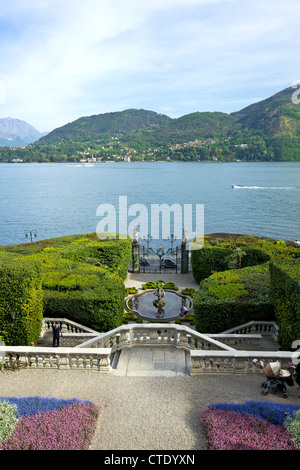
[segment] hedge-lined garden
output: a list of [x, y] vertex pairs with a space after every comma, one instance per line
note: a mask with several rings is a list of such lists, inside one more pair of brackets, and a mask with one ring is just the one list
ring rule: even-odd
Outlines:
[[279, 340], [282, 349], [290, 349], [293, 341], [300, 338], [300, 248], [295, 243], [244, 235], [214, 234], [206, 236], [203, 249], [196, 251], [192, 251], [192, 267], [194, 276], [199, 282], [199, 290], [194, 293], [194, 305], [195, 323], [197, 331], [204, 333], [218, 333], [250, 321], [276, 321], [280, 330]]
[[7, 345], [22, 345], [37, 341], [41, 330], [43, 314], [42, 270], [39, 262], [20, 258], [22, 259], [9, 259], [0, 262], [0, 338]]
[[274, 320], [274, 307], [269, 295], [270, 283], [269, 269], [267, 264], [233, 270], [229, 270], [221, 273], [217, 273], [202, 281], [199, 289], [194, 295], [195, 324], [197, 331], [204, 333], [218, 333], [253, 320], [262, 321], [264, 320], [269, 321]]
[[[39, 335], [43, 315], [51, 317], [64, 317], [99, 331], [107, 331], [121, 325], [123, 320], [125, 288], [123, 282], [126, 277], [130, 260], [131, 246], [131, 238], [99, 240], [95, 234], [87, 234], [59, 238], [27, 244], [3, 247], [0, 251], [0, 260], [3, 270], [0, 274], [2, 290], [14, 292], [19, 302], [9, 304], [4, 302], [4, 293], [0, 293], [2, 315], [7, 319], [4, 323], [0, 335], [6, 344], [21, 344], [28, 345], [32, 341], [36, 342]], [[35, 272], [31, 267], [34, 263], [38, 263], [40, 267], [40, 292], [36, 294], [40, 307], [35, 336], [24, 331], [19, 333], [20, 337], [16, 343], [16, 332], [20, 326], [19, 320], [13, 323], [9, 319], [9, 311], [14, 308], [17, 313], [16, 319], [20, 317], [25, 294], [30, 295], [25, 291], [22, 301], [19, 292], [22, 285], [21, 275], [15, 280], [20, 287], [13, 290], [9, 287], [11, 282], [10, 277], [4, 274], [7, 266], [12, 265], [28, 266], [28, 272]]]
[[298, 246], [291, 242], [286, 242], [279, 240], [248, 235], [222, 234], [211, 234], [204, 236], [204, 245], [201, 250], [191, 250], [191, 262], [193, 275], [196, 281], [200, 283], [204, 279], [208, 277], [215, 272], [220, 272], [235, 268], [241, 268], [265, 263], [271, 260], [275, 260], [292, 259], [293, 256], [300, 256], [300, 251]]
[[292, 261], [270, 262], [271, 297], [275, 307], [276, 315], [276, 320], [280, 328], [279, 335], [279, 339], [280, 343], [284, 349], [289, 349], [293, 341], [300, 338], [300, 260], [297, 259]]

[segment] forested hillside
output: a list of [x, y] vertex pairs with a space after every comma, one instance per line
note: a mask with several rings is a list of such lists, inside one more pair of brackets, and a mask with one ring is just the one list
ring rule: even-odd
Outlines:
[[42, 162], [59, 162], [64, 161], [77, 162], [81, 160], [106, 161], [120, 161], [169, 160], [198, 161], [207, 160], [230, 161], [242, 160], [251, 161], [300, 161], [300, 105], [292, 99], [295, 89], [290, 87], [267, 99], [251, 105], [238, 112], [230, 114], [218, 112], [196, 112], [177, 118], [172, 118], [152, 111], [133, 109], [118, 112], [82, 117], [75, 121], [56, 129], [24, 149], [4, 147], [0, 148], [0, 161], [7, 162], [19, 159], [25, 162], [35, 161]]

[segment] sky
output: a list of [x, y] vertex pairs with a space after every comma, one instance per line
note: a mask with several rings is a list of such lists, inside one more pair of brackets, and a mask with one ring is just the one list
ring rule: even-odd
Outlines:
[[295, 0], [94, 0], [0, 0], [0, 118], [11, 117], [26, 121], [41, 132], [47, 132], [84, 116], [125, 110], [131, 108], [152, 110], [175, 118], [192, 112], [217, 111], [231, 113], [273, 95], [300, 80], [299, 60], [300, 42], [299, 26], [300, 14], [300, 2]]

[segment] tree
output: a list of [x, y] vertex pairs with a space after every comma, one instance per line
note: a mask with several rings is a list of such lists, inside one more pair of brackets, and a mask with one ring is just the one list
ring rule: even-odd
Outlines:
[[243, 267], [242, 266], [242, 259], [247, 253], [239, 247], [237, 247], [232, 254], [227, 257], [226, 259], [228, 262], [228, 267], [231, 269], [236, 269], [238, 265], [239, 268]]

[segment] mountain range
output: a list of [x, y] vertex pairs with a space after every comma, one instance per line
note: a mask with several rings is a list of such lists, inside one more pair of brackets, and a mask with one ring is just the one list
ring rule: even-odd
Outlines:
[[[42, 152], [49, 161], [74, 161], [83, 153], [90, 153], [104, 159], [110, 156], [122, 155], [125, 151], [134, 152], [136, 156], [146, 152], [149, 147], [156, 150], [155, 158], [203, 160], [212, 159], [282, 160], [295, 161], [300, 160], [300, 105], [292, 99], [295, 88], [289, 87], [264, 100], [253, 104], [237, 112], [229, 114], [218, 112], [194, 112], [178, 118], [171, 118], [166, 115], [142, 109], [129, 109], [122, 111], [83, 117], [56, 129], [35, 141], [30, 152]], [[196, 143], [187, 149], [186, 143]]]
[[67, 142], [93, 142], [107, 138], [117, 136], [121, 142], [133, 148], [137, 148], [141, 142], [151, 146], [159, 146], [179, 144], [198, 139], [224, 139], [230, 137], [241, 144], [249, 141], [264, 142], [266, 148], [271, 149], [275, 159], [289, 159], [296, 160], [300, 159], [300, 105], [293, 102], [292, 97], [295, 90], [292, 86], [264, 100], [253, 104], [237, 112], [229, 114], [218, 112], [196, 112], [177, 118], [173, 118], [151, 111], [131, 109], [120, 112], [108, 113], [79, 118], [79, 119], [54, 130], [39, 140], [40, 145]]
[[10, 147], [25, 146], [36, 141], [46, 134], [45, 133], [41, 133], [32, 126], [26, 122], [15, 118], [8, 117], [6, 118], [0, 118], [0, 146], [6, 146]]

